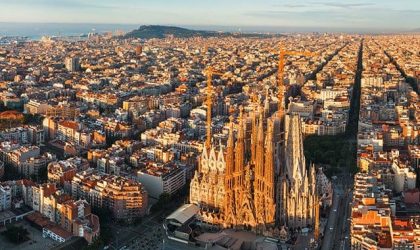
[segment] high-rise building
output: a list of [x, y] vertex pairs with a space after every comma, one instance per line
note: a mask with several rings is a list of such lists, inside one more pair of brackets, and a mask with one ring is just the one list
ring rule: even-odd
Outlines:
[[11, 190], [9, 186], [1, 186], [0, 184], [0, 211], [6, 210], [11, 208], [11, 201], [12, 199]]
[[80, 70], [80, 59], [77, 57], [67, 57], [65, 60], [65, 66], [67, 70], [71, 72], [75, 72]]

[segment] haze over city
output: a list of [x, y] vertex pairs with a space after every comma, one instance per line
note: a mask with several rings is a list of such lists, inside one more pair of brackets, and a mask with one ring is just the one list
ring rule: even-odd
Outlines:
[[173, 1], [158, 0], [154, 1], [140, 0], [104, 1], [64, 0], [21, 0], [11, 1], [1, 0], [2, 12], [0, 22], [35, 23], [74, 23], [107, 24], [148, 24], [179, 25], [191, 27], [230, 30], [244, 29], [250, 31], [292, 32], [294, 27], [297, 32], [306, 31], [384, 32], [397, 31], [408, 31], [419, 28], [420, 18], [420, 2], [415, 0], [404, 0], [398, 1], [390, 0], [342, 1], [338, 0], [286, 1], [265, 0], [261, 1], [237, 0], [223, 1], [219, 0], [207, 1], [195, 1], [191, 0]]

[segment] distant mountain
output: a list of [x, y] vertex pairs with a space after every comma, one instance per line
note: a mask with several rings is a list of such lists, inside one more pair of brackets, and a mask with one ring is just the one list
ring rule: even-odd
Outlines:
[[145, 39], [160, 38], [164, 38], [170, 35], [172, 35], [177, 38], [188, 38], [201, 36], [202, 37], [225, 37], [229, 36], [238, 37], [269, 37], [282, 36], [279, 34], [273, 34], [251, 33], [243, 33], [221, 32], [213, 31], [193, 30], [179, 27], [171, 26], [149, 25], [142, 25], [137, 29], [127, 33], [124, 37], [127, 38], [140, 38]]
[[418, 29], [413, 29], [412, 32], [420, 32], [420, 28], [416, 28]]

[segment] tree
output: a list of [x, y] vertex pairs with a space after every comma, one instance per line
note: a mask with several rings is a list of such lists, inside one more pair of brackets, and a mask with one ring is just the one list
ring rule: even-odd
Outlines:
[[154, 212], [158, 211], [162, 209], [166, 209], [166, 208], [168, 204], [171, 200], [171, 195], [169, 193], [165, 193], [165, 192], [160, 195], [158, 200], [157, 203], [154, 204], [151, 209], [153, 213]]
[[112, 212], [110, 209], [106, 208], [94, 208], [92, 212], [97, 215], [100, 219], [100, 235], [92, 244], [92, 248], [90, 245], [87, 249], [99, 249], [94, 247], [99, 246], [100, 246], [104, 244], [106, 245], [110, 243], [113, 236], [113, 234], [110, 227], [108, 226], [112, 223], [112, 216], [113, 218]]
[[313, 135], [305, 138], [304, 145], [304, 151], [306, 159], [311, 162], [317, 164], [325, 164], [330, 166], [326, 168], [326, 175], [329, 176], [333, 175], [341, 169], [345, 168], [351, 172], [355, 172], [354, 165], [356, 165], [356, 145], [352, 143], [350, 139], [344, 135], [330, 136], [317, 136]]
[[4, 175], [2, 179], [3, 181], [14, 180], [18, 180], [23, 178], [23, 176], [18, 172], [17, 168], [12, 165], [8, 164], [5, 164], [5, 171]]
[[42, 122], [43, 117], [41, 115], [35, 114], [24, 114], [24, 118], [23, 123], [26, 124], [41, 124]]
[[21, 243], [29, 239], [27, 235], [29, 234], [27, 230], [21, 226], [9, 225], [7, 226], [7, 230], [2, 233], [9, 241], [14, 243], [17, 244]]
[[102, 249], [103, 244], [104, 244], [101, 238], [102, 237], [99, 237], [97, 238], [89, 245], [82, 248], [84, 250], [93, 250]]

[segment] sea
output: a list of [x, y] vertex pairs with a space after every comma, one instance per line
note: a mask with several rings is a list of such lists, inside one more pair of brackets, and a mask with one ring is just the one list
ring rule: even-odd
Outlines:
[[[90, 33], [121, 32], [128, 32], [138, 28], [142, 24], [106, 24], [84, 23], [18, 23], [0, 22], [0, 38], [5, 37], [25, 37], [30, 40], [39, 40], [44, 36], [64, 37], [79, 36], [83, 36]], [[253, 32], [264, 33], [281, 33], [285, 34], [302, 33], [334, 32], [335, 33], [383, 33], [383, 31], [367, 29], [340, 28], [322, 27], [317, 28], [311, 27], [299, 27], [265, 26], [206, 26], [184, 25], [170, 25], [175, 26], [199, 30], [206, 30], [253, 33]], [[164, 26], [169, 24], [160, 24]]]
[[0, 37], [26, 37], [31, 40], [38, 40], [45, 36], [67, 37], [68, 36], [82, 36], [91, 33], [118, 32], [126, 32], [130, 31], [139, 27], [139, 25], [129, 24], [100, 24], [78, 23], [12, 23], [0, 22]]

